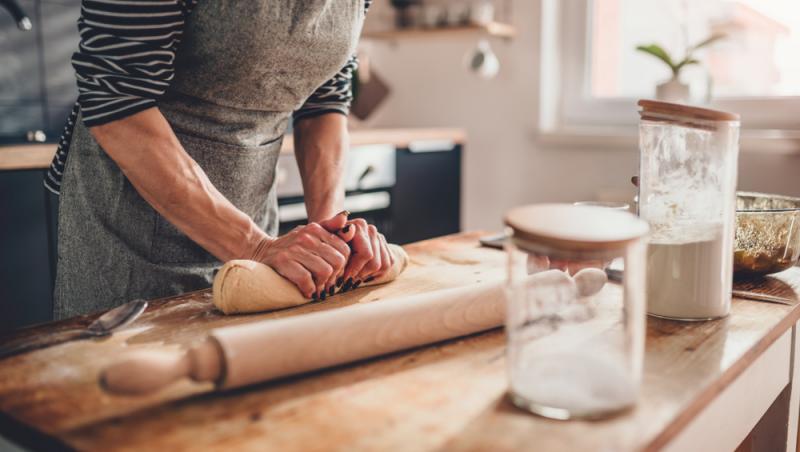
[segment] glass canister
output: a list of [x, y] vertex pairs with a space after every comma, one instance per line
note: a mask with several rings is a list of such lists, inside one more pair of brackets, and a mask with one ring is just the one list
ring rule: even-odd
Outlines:
[[648, 251], [647, 308], [650, 315], [681, 320], [706, 320], [726, 316], [730, 311], [736, 207], [736, 191], [739, 127], [739, 116], [731, 113], [656, 101], [640, 100], [640, 139], [639, 216], [650, 224], [651, 238]]
[[595, 206], [578, 206], [566, 204], [539, 204], [514, 209], [505, 216], [510, 237], [505, 244], [508, 256], [507, 305], [507, 358], [511, 399], [515, 405], [531, 412], [554, 419], [601, 418], [620, 412], [634, 405], [637, 398], [642, 369], [645, 329], [645, 277], [647, 224], [631, 213]]

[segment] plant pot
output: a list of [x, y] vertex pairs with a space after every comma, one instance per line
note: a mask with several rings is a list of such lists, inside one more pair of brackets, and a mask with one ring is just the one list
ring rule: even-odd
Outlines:
[[677, 77], [674, 77], [669, 80], [656, 86], [656, 98], [662, 101], [680, 103], [685, 103], [689, 101], [689, 96], [690, 92], [689, 85], [681, 82]]

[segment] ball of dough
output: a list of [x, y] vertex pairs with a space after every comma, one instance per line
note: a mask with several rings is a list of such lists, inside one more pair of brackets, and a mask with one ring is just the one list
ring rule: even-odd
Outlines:
[[[216, 307], [226, 314], [259, 312], [291, 307], [307, 303], [311, 300], [306, 299], [293, 283], [284, 278], [267, 265], [249, 260], [232, 260], [223, 265], [215, 277], [213, 285], [213, 301]], [[407, 267], [408, 257], [405, 251], [398, 245], [390, 244], [389, 249], [395, 260], [394, 265], [382, 276], [364, 284], [366, 286], [381, 284], [394, 280]]]

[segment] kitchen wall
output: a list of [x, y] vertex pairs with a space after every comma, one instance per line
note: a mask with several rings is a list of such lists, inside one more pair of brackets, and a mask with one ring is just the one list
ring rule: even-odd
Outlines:
[[77, 48], [78, 38], [76, 22], [79, 14], [80, 0], [19, 0], [20, 5], [32, 20], [33, 29], [29, 31], [20, 31], [5, 9], [0, 10], [0, 119], [0, 143], [24, 141], [28, 131], [42, 130], [50, 141], [56, 141], [64, 127], [67, 116], [77, 96], [74, 74], [69, 58]]
[[[537, 143], [538, 67], [539, 50], [537, 1], [513, 0], [513, 22], [519, 35], [511, 41], [492, 40], [491, 44], [501, 63], [501, 72], [494, 80], [486, 81], [474, 77], [463, 68], [463, 56], [476, 45], [476, 38], [464, 35], [406, 39], [395, 42], [367, 42], [366, 48], [377, 71], [392, 86], [391, 96], [366, 125], [378, 127], [412, 126], [462, 126], [468, 131], [468, 141], [464, 151], [463, 208], [463, 228], [500, 228], [504, 211], [515, 205], [532, 202], [594, 199], [601, 193], [633, 197], [629, 179], [637, 170], [638, 151], [635, 146], [613, 150], [602, 147], [567, 148]], [[800, 144], [796, 155], [745, 153], [740, 158], [740, 189], [786, 193], [800, 196]], [[391, 19], [391, 9], [386, 2], [376, 2], [367, 26], [380, 26]]]

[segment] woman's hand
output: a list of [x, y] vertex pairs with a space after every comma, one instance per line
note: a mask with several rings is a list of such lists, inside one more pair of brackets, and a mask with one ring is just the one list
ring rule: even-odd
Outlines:
[[253, 259], [268, 265], [283, 277], [294, 283], [305, 297], [311, 299], [325, 299], [345, 270], [351, 251], [346, 241], [330, 231], [340, 231], [347, 223], [347, 213], [343, 212], [330, 219], [317, 223], [313, 222], [303, 226], [299, 226], [283, 236], [263, 239], [254, 252]]
[[342, 278], [343, 290], [347, 290], [358, 287], [362, 282], [371, 280], [380, 276], [392, 267], [395, 259], [389, 250], [387, 242], [383, 234], [379, 233], [374, 225], [369, 224], [363, 219], [358, 218], [348, 221], [342, 232], [348, 235], [352, 234], [352, 238], [346, 237], [350, 245], [351, 254]]

